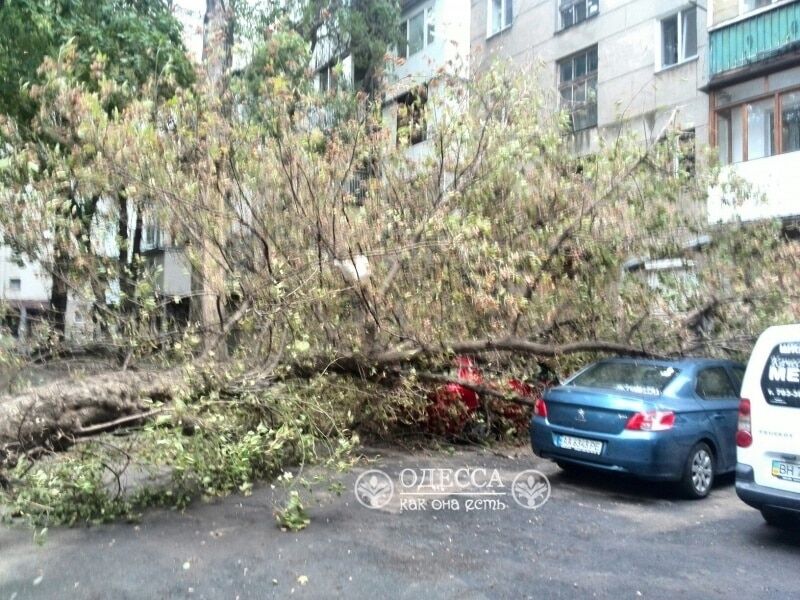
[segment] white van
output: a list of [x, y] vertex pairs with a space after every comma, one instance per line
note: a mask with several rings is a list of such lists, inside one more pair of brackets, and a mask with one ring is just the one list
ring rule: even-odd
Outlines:
[[736, 490], [739, 497], [749, 505], [759, 509], [767, 522], [774, 525], [786, 523], [791, 515], [800, 516], [800, 324], [770, 327], [760, 336], [749, 360], [742, 384], [737, 440]]

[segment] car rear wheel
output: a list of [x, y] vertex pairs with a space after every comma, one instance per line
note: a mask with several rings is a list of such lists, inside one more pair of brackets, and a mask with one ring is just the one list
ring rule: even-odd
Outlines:
[[714, 457], [708, 445], [702, 442], [695, 445], [690, 452], [687, 459], [681, 484], [684, 491], [689, 498], [696, 499], [700, 499], [706, 497], [709, 493], [712, 487], [714, 480]]

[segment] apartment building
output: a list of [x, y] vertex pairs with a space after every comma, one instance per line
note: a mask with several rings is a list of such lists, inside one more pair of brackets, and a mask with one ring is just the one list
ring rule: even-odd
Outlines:
[[710, 142], [718, 151], [723, 168], [722, 181], [738, 176], [752, 185], [754, 193], [742, 204], [731, 202], [721, 186], [713, 190], [708, 201], [709, 219], [713, 222], [735, 219], [781, 218], [797, 236], [796, 222], [800, 213], [800, 132], [800, 2], [767, 0], [713, 0], [709, 7], [709, 80], [704, 89], [709, 95]]
[[[434, 97], [443, 90], [444, 81], [440, 81], [440, 75], [467, 76], [470, 41], [470, 0], [401, 0], [400, 30], [397, 37], [401, 41], [398, 48], [387, 48], [387, 54], [392, 57], [385, 65], [383, 99], [383, 125], [390, 130], [390, 138], [400, 145], [407, 146], [409, 157], [423, 156], [430, 146], [428, 135], [436, 120]], [[323, 36], [311, 59], [317, 90], [323, 92], [342, 86], [358, 89], [362, 83], [361, 74], [355, 71], [353, 58], [346, 50], [343, 54]]]
[[400, 39], [406, 40], [397, 50], [397, 60], [387, 71], [387, 87], [384, 99], [384, 123], [391, 131], [391, 139], [402, 145], [407, 145], [409, 157], [423, 157], [431, 149], [429, 131], [436, 126], [437, 112], [437, 96], [441, 96], [448, 82], [439, 76], [467, 77], [469, 70], [470, 26], [470, 0], [406, 0], [401, 3]]
[[597, 146], [600, 136], [615, 136], [623, 126], [649, 140], [656, 138], [668, 122], [685, 132], [685, 138], [704, 145], [708, 140], [708, 97], [698, 89], [706, 84], [707, 31], [705, 3], [685, 0], [471, 0], [471, 47], [477, 70], [486, 68], [496, 59], [508, 60], [537, 78], [545, 92], [553, 94], [552, 103], [570, 112], [576, 153], [591, 153]]

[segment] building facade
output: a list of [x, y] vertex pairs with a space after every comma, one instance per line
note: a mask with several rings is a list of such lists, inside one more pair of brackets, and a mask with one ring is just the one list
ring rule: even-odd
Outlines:
[[447, 77], [468, 77], [469, 71], [470, 32], [470, 0], [406, 0], [401, 3], [400, 38], [405, 40], [397, 50], [397, 59], [387, 70], [383, 116], [384, 124], [391, 132], [390, 138], [399, 144], [407, 144], [409, 156], [422, 157], [431, 149], [430, 134], [436, 125], [438, 101], [442, 96], [447, 83]]
[[708, 203], [709, 218], [712, 222], [736, 219], [780, 218], [796, 233], [796, 222], [800, 212], [800, 123], [800, 1], [745, 0], [713, 0], [709, 8], [709, 80], [705, 88], [709, 96], [710, 143], [717, 149], [722, 167], [722, 182], [739, 177], [752, 186], [753, 192], [743, 204], [726, 197], [723, 184], [711, 191]]
[[543, 90], [553, 94], [552, 104], [569, 112], [574, 133], [575, 150], [578, 154], [593, 152], [601, 136], [616, 136], [622, 126], [650, 141], [658, 137], [669, 122], [700, 146], [708, 142], [708, 99], [700, 90], [706, 83], [707, 32], [705, 3], [681, 0], [471, 0], [471, 46], [476, 69], [485, 69], [496, 59], [510, 61], [538, 79]]

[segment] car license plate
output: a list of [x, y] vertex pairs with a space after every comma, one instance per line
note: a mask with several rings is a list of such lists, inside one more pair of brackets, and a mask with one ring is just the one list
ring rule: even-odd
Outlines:
[[574, 450], [595, 455], [600, 455], [602, 451], [603, 442], [563, 435], [560, 435], [556, 437], [556, 445], [561, 448]]
[[800, 482], [800, 464], [774, 460], [772, 462], [772, 475], [777, 478], [795, 482]]

